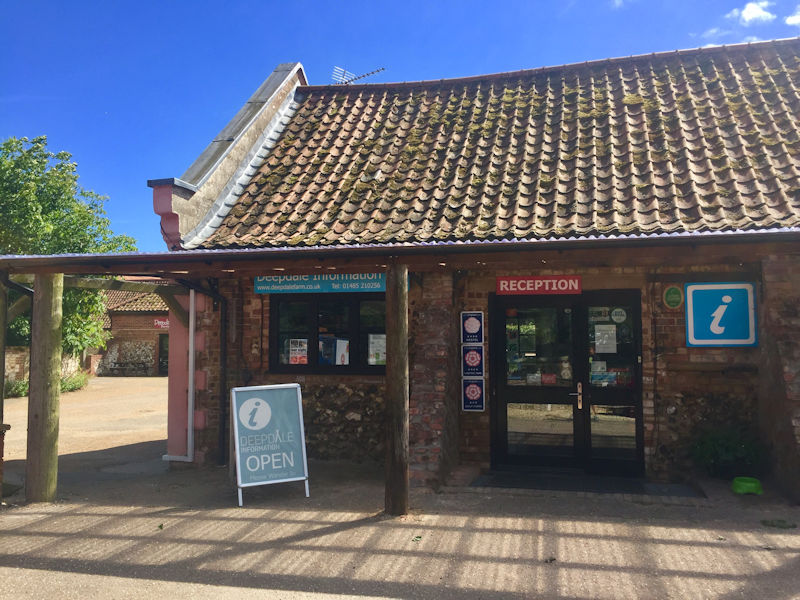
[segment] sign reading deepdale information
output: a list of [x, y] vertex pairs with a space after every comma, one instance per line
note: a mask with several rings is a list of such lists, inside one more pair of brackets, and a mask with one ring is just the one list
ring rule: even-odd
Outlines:
[[238, 502], [242, 506], [242, 488], [282, 482], [304, 481], [306, 497], [309, 497], [308, 473], [303, 420], [301, 393], [299, 383], [232, 388], [231, 393], [231, 404], [234, 428]]

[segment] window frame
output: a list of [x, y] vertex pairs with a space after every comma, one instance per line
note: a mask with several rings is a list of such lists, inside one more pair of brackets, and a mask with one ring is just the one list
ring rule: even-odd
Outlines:
[[[354, 293], [338, 293], [312, 294], [306, 293], [284, 294], [269, 294], [269, 309], [270, 313], [268, 337], [269, 343], [269, 369], [271, 373], [292, 374], [373, 375], [385, 375], [385, 365], [375, 365], [361, 364], [362, 354], [366, 362], [367, 352], [360, 349], [361, 339], [360, 306], [361, 301], [385, 301], [385, 292], [356, 292]], [[325, 301], [343, 301], [348, 307], [350, 346], [350, 365], [319, 365], [319, 312], [320, 304]], [[309, 304], [307, 316], [309, 324], [308, 336], [308, 364], [280, 364], [279, 359], [279, 345], [280, 305], [284, 302], [305, 302]]]

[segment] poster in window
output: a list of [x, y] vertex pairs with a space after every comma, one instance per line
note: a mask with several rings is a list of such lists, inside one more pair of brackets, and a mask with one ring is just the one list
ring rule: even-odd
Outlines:
[[385, 334], [368, 334], [368, 365], [386, 365], [386, 338]]
[[617, 353], [617, 326], [612, 324], [607, 324], [599, 325], [595, 325], [595, 352], [599, 354], [613, 354]]
[[335, 365], [349, 365], [349, 340], [345, 339], [336, 339]]
[[308, 339], [289, 339], [289, 364], [308, 364]]

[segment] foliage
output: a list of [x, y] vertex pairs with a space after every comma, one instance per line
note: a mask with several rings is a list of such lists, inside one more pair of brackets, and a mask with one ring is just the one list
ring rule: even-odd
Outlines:
[[85, 372], [80, 371], [70, 376], [61, 378], [60, 385], [61, 392], [70, 392], [79, 390], [83, 388], [88, 384], [89, 378], [89, 374]]
[[[70, 392], [79, 390], [83, 388], [88, 384], [89, 378], [89, 374], [85, 372], [78, 372], [72, 375], [60, 378], [60, 392]], [[5, 381], [5, 397], [10, 398], [27, 396], [29, 391], [29, 380], [16, 380], [10, 379]]]
[[729, 426], [706, 431], [698, 435], [691, 449], [692, 457], [696, 465], [704, 468], [712, 477], [730, 478], [735, 476], [750, 475], [759, 475], [763, 468], [765, 453], [763, 447], [754, 434], [748, 432], [742, 427]]
[[28, 392], [29, 384], [28, 380], [19, 380], [9, 379], [5, 381], [5, 397], [10, 398], [27, 396]]
[[[0, 254], [106, 253], [135, 250], [133, 238], [125, 235], [114, 235], [104, 209], [106, 198], [79, 186], [76, 166], [68, 152], [48, 152], [46, 136], [31, 139], [10, 137], [0, 144], [0, 215]], [[107, 337], [102, 328], [104, 296], [101, 292], [69, 290], [64, 295], [63, 351], [74, 354], [91, 347], [102, 347]], [[9, 325], [8, 340], [11, 345], [28, 345], [30, 340], [29, 316], [21, 316]]]

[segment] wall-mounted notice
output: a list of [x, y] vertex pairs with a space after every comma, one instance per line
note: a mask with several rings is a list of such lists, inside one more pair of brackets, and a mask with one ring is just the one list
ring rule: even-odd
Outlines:
[[485, 410], [484, 379], [462, 379], [462, 410], [466, 412], [481, 412]]
[[480, 311], [461, 311], [461, 344], [482, 344], [483, 340], [484, 313]]
[[614, 324], [597, 324], [594, 326], [595, 330], [595, 354], [617, 354], [617, 326]]
[[309, 497], [308, 476], [300, 384], [282, 384], [280, 385], [258, 386], [232, 388], [231, 393], [231, 413], [233, 417], [238, 501], [242, 507], [242, 488], [281, 482], [304, 481], [306, 496]]
[[484, 349], [482, 345], [462, 345], [462, 376], [467, 377], [484, 377]]
[[707, 283], [685, 284], [686, 336], [688, 346], [757, 346], [756, 299], [754, 283], [733, 282], [729, 283]]

